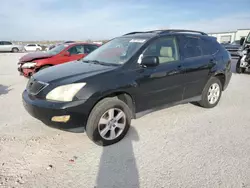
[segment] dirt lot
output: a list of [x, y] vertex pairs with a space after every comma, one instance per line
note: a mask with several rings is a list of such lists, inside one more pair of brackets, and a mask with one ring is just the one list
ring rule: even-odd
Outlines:
[[17, 60], [23, 54], [0, 54], [0, 161], [0, 187], [20, 187], [37, 188], [41, 187], [90, 188], [136, 188], [195, 187], [199, 188], [204, 187], [230, 187], [234, 188], [243, 187], [250, 187], [250, 116], [249, 112], [250, 102], [250, 75], [242, 75], [234, 74], [227, 90], [223, 93], [222, 100], [215, 109], [204, 109], [191, 104], [180, 105], [153, 113], [133, 121], [128, 136], [121, 142], [112, 146], [103, 148], [92, 143], [84, 133], [71, 133], [49, 128], [39, 121], [29, 116], [22, 106], [21, 94], [28, 80], [18, 75], [17, 69]]

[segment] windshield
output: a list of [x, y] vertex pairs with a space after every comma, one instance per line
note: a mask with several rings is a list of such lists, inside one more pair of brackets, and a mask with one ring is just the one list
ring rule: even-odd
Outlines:
[[60, 45], [59, 45], [55, 47], [48, 51], [47, 52], [48, 54], [55, 55], [59, 53], [67, 47], [69, 46], [66, 44], [62, 44]]
[[250, 43], [250, 33], [249, 33], [246, 40], [247, 43]]
[[104, 63], [113, 64], [123, 64], [134, 55], [147, 40], [148, 39], [126, 37], [122, 37], [120, 38], [116, 38], [112, 40], [98, 48], [83, 59], [83, 61], [96, 61]]

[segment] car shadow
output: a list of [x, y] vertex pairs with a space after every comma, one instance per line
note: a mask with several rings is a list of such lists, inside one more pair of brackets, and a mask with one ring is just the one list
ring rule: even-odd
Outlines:
[[9, 89], [9, 86], [5, 86], [0, 84], [0, 96], [8, 93], [11, 89]]
[[133, 147], [133, 141], [138, 141], [139, 139], [136, 129], [131, 126], [129, 131], [126, 137], [118, 143], [110, 146], [103, 147], [102, 155], [101, 156], [99, 165], [99, 169], [96, 180], [96, 184], [95, 188], [140, 188], [139, 181], [139, 175], [134, 154]]

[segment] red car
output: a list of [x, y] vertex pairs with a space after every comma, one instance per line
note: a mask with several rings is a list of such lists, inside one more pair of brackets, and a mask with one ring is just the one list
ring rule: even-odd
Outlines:
[[40, 70], [56, 65], [72, 61], [81, 59], [94, 50], [100, 46], [96, 44], [82, 43], [66, 43], [68, 44], [63, 44], [59, 45], [52, 49], [46, 52], [42, 52], [32, 53], [25, 55], [21, 58], [20, 59], [18, 63], [18, 71], [23, 75], [27, 77], [29, 77]]

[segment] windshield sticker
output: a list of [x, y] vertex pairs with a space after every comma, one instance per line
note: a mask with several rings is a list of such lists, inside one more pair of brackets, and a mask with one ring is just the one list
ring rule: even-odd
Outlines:
[[147, 40], [143, 39], [133, 39], [129, 41], [132, 43], [143, 43]]

